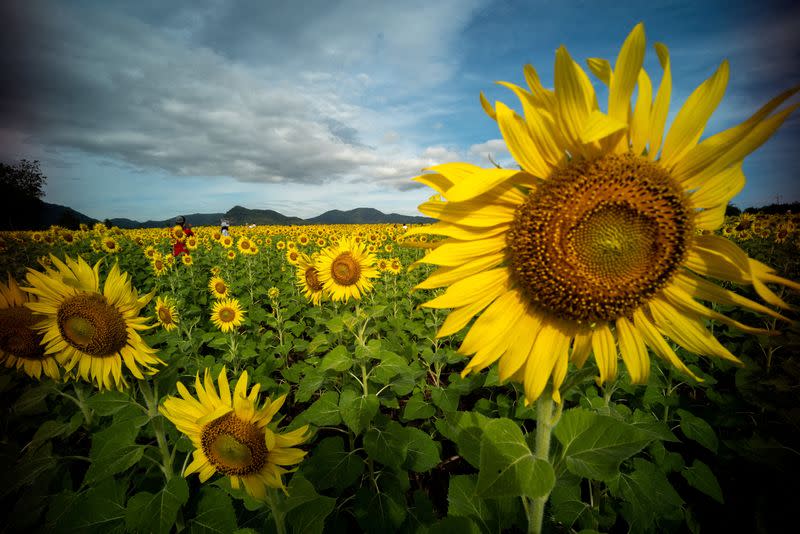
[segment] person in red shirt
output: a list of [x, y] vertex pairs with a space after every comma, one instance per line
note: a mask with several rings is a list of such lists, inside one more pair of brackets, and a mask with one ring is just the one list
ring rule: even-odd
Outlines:
[[189, 252], [185, 243], [186, 238], [195, 235], [191, 229], [190, 225], [187, 224], [184, 216], [179, 216], [176, 220], [175, 226], [172, 231], [175, 242], [173, 246], [173, 255], [177, 258], [180, 254]]

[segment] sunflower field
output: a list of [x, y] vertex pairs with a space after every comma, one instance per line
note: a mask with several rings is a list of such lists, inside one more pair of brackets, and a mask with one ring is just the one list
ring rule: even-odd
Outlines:
[[181, 217], [171, 229], [127, 230], [103, 227], [0, 233], [0, 268], [9, 274], [0, 285], [0, 396], [2, 400], [0, 505], [3, 532], [282, 533], [357, 532], [462, 533], [790, 532], [800, 486], [800, 430], [797, 308], [800, 273], [797, 214], [725, 216], [730, 202], [744, 188], [743, 159], [767, 140], [798, 105], [778, 109], [800, 89], [789, 89], [766, 103], [744, 123], [701, 140], [706, 123], [722, 98], [730, 71], [726, 61], [692, 93], [666, 130], [672, 83], [668, 48], [655, 43], [662, 76], [657, 90], [644, 70], [645, 34], [639, 23], [625, 39], [615, 63], [591, 57], [588, 70], [608, 89], [608, 112], [600, 111], [593, 83], [562, 45], [556, 53], [554, 90], [545, 88], [531, 65], [523, 69], [528, 89], [503, 82], [520, 100], [525, 117], [480, 95], [485, 114], [495, 120], [518, 169], [484, 168], [461, 162], [434, 166], [415, 179], [436, 193], [418, 209], [437, 222], [427, 225], [244, 227], [191, 229]]
[[[1, 374], [4, 531], [102, 532], [280, 532], [425, 531], [489, 532], [526, 531], [531, 501], [549, 494], [546, 523], [553, 532], [714, 530], [741, 522], [773, 527], [787, 499], [776, 483], [798, 486], [787, 466], [799, 466], [796, 395], [800, 366], [788, 355], [797, 344], [796, 329], [777, 336], [749, 336], [725, 324], [712, 324], [716, 336], [745, 363], [744, 367], [676, 351], [701, 382], [655, 360], [645, 386], [634, 386], [624, 370], [600, 387], [595, 363], [571, 368], [561, 390], [550, 462], [533, 456], [537, 408], [524, 402], [524, 389], [514, 381], [500, 381], [497, 367], [463, 376], [465, 358], [457, 352], [465, 334], [437, 338], [447, 313], [422, 305], [441, 291], [415, 290], [432, 271], [426, 264], [408, 269], [427, 254], [437, 237], [420, 234], [406, 238], [400, 226], [235, 227], [228, 239], [213, 228], [198, 228], [188, 245], [191, 262], [172, 258], [172, 230], [122, 230], [96, 225], [93, 229], [3, 233], [3, 267], [11, 276], [2, 287], [0, 349], [7, 370]], [[748, 252], [778, 265], [789, 275], [798, 275], [796, 216], [746, 216], [728, 220], [720, 232], [733, 235]], [[42, 336], [23, 303], [62, 302], [61, 312]], [[117, 335], [128, 340], [117, 357], [97, 354], [120, 346]], [[65, 299], [82, 312], [66, 318]], [[749, 314], [724, 307], [732, 317]], [[328, 277], [314, 269], [322, 262]]]

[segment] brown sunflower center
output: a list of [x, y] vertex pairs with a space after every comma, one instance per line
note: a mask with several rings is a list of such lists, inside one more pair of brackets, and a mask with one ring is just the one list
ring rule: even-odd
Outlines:
[[310, 265], [305, 271], [305, 279], [306, 283], [310, 290], [315, 291], [320, 291], [324, 288], [318, 277], [318, 272], [316, 268]]
[[360, 279], [361, 269], [359, 264], [349, 251], [341, 254], [332, 262], [331, 271], [331, 275], [336, 282], [341, 285], [353, 285]]
[[110, 305], [104, 296], [96, 293], [84, 293], [70, 298], [63, 302], [57, 311], [57, 323], [61, 334], [65, 341], [82, 352], [92, 356], [103, 357], [114, 356], [126, 345], [128, 337], [127, 326], [124, 318], [114, 306]]
[[225, 294], [227, 290], [227, 288], [224, 282], [220, 281], [219, 281], [215, 283], [214, 288], [216, 293], [221, 294]]
[[533, 304], [560, 317], [578, 321], [607, 321], [628, 315], [665, 286], [684, 259], [693, 230], [691, 212], [684, 203], [682, 191], [667, 172], [656, 164], [632, 155], [608, 155], [592, 161], [573, 163], [558, 171], [530, 194], [526, 202], [518, 209], [507, 239], [512, 275], [522, 291]]
[[218, 315], [221, 321], [225, 323], [233, 322], [236, 316], [236, 312], [231, 308], [225, 307], [219, 310]]
[[40, 360], [45, 358], [44, 347], [40, 344], [42, 336], [30, 328], [36, 322], [31, 311], [25, 307], [17, 306], [8, 308], [0, 308], [0, 351], [14, 356], [21, 359]]
[[252, 423], [243, 421], [231, 412], [203, 426], [201, 433], [201, 441], [202, 449], [211, 464], [221, 473], [228, 476], [245, 476], [258, 473], [266, 463], [268, 458], [268, 452], [265, 441], [265, 433]]
[[163, 324], [173, 324], [173, 319], [172, 314], [169, 308], [165, 306], [161, 306], [163, 307], [159, 307], [157, 313], [160, 320]]

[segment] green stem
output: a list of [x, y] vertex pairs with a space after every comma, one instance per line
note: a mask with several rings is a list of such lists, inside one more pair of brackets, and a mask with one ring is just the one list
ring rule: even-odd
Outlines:
[[286, 534], [286, 528], [284, 522], [284, 515], [279, 510], [276, 502], [280, 500], [276, 489], [272, 488], [267, 488], [266, 501], [270, 508], [276, 528], [277, 534]]
[[363, 362], [361, 365], [362, 376], [362, 380], [363, 396], [367, 398], [368, 392], [368, 375], [366, 366]]
[[[541, 394], [537, 401], [537, 422], [535, 440], [535, 450], [534, 454], [535, 458], [549, 462], [549, 456], [551, 439], [553, 424], [553, 399], [548, 389]], [[532, 507], [528, 508], [528, 532], [532, 534], [541, 534], [543, 525], [544, 512], [545, 506], [549, 498], [549, 493], [543, 496], [533, 499]]]
[[168, 446], [163, 421], [158, 411], [158, 402], [157, 395], [151, 387], [148, 381], [145, 379], [139, 381], [140, 389], [145, 400], [150, 420], [152, 424], [162, 458], [162, 470], [168, 482], [174, 475], [172, 464], [172, 455]]

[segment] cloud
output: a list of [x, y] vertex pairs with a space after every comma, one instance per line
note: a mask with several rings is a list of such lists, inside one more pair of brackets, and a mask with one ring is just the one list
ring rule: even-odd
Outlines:
[[[422, 14], [407, 6], [377, 6], [369, 2], [316, 3], [206, 3], [197, 9], [180, 2], [170, 10], [152, 1], [134, 8], [118, 2], [87, 5], [35, 2], [13, 14], [18, 27], [26, 28], [27, 35], [8, 38], [21, 40], [0, 61], [2, 70], [13, 73], [18, 83], [0, 92], [0, 112], [6, 125], [2, 136], [29, 145], [77, 151], [118, 160], [136, 168], [184, 176], [229, 176], [244, 182], [319, 184], [338, 181], [375, 180], [396, 187], [436, 158], [417, 142], [398, 143], [419, 124], [442, 112], [407, 100], [410, 89], [398, 81], [414, 76], [416, 87], [441, 83], [452, 75], [456, 65], [451, 59], [450, 45], [470, 14], [458, 1], [422, 5]], [[431, 99], [433, 108], [446, 99]]]

